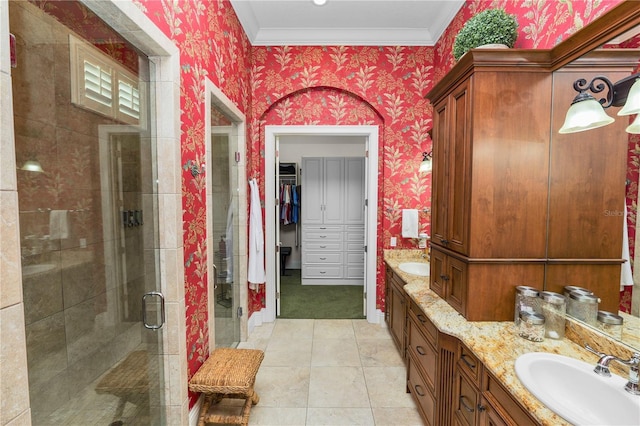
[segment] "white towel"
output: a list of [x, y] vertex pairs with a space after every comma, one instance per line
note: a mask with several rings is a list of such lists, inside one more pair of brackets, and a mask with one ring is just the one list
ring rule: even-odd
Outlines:
[[623, 238], [622, 259], [626, 260], [622, 265], [620, 288], [621, 292], [624, 286], [630, 286], [634, 285], [632, 270], [630, 260], [630, 254], [628, 234], [627, 211], [626, 203], [625, 202], [624, 211]]
[[418, 210], [414, 209], [402, 209], [402, 236], [405, 238], [418, 238]]
[[69, 238], [69, 229], [68, 210], [51, 210], [50, 213], [49, 233], [50, 239], [64, 239]]
[[252, 290], [258, 290], [258, 285], [265, 282], [264, 243], [264, 236], [262, 224], [262, 213], [258, 185], [256, 179], [249, 180], [251, 190], [249, 226], [249, 231], [248, 270], [248, 277], [249, 285]]

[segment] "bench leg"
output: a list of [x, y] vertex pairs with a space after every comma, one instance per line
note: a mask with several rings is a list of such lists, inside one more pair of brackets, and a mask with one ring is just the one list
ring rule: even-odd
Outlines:
[[212, 403], [213, 395], [205, 395], [204, 401], [202, 406], [200, 409], [199, 419], [198, 422], [198, 426], [205, 426], [206, 422], [205, 420], [207, 416], [207, 414]]
[[258, 393], [252, 390], [252, 394], [250, 396], [251, 402], [252, 400], [252, 405], [254, 405], [258, 404], [260, 399]]

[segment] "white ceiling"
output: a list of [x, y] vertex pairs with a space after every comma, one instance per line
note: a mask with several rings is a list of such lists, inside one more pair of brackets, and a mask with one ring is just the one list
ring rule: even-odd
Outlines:
[[266, 46], [285, 45], [363, 45], [386, 46], [392, 45], [411, 46], [433, 46], [464, 3], [464, 0], [328, 0], [324, 6], [317, 6], [310, 0], [230, 0], [233, 7], [252, 45]]

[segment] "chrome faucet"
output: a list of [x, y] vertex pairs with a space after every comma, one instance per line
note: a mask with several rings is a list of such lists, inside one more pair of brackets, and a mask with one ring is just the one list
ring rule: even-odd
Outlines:
[[613, 355], [610, 355], [603, 353], [597, 351], [587, 344], [586, 343], [585, 348], [600, 357], [594, 369], [594, 372], [602, 376], [607, 377], [611, 376], [609, 365], [612, 360], [614, 360], [629, 367], [629, 379], [625, 386], [626, 391], [634, 395], [640, 395], [639, 378], [640, 353], [635, 352], [629, 360], [623, 360]]

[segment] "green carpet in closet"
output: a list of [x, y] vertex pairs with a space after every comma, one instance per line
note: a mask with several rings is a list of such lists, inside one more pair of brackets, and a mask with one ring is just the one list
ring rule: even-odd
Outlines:
[[295, 270], [286, 269], [286, 276], [281, 276], [281, 311], [280, 318], [301, 319], [363, 319], [363, 286], [339, 285], [301, 285], [300, 270]]

